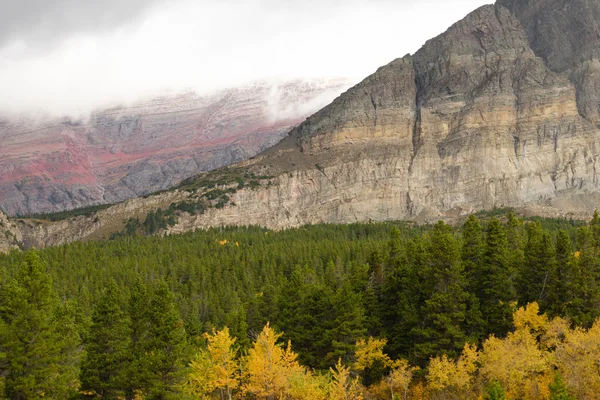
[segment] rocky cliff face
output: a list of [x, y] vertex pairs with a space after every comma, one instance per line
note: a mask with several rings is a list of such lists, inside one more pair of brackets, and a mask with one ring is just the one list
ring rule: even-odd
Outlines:
[[0, 208], [11, 215], [53, 212], [103, 203], [114, 203], [167, 188], [190, 176], [249, 158], [277, 142], [294, 126], [327, 103], [348, 86], [348, 81], [343, 79], [315, 81], [295, 81], [279, 84], [259, 83], [246, 87], [222, 91], [208, 97], [199, 97], [191, 93], [157, 98], [128, 107], [114, 108], [93, 114], [88, 122], [74, 122], [68, 119], [39, 121], [26, 118], [0, 121]]
[[528, 36], [533, 51], [544, 60], [548, 68], [570, 79], [576, 88], [578, 105], [581, 115], [596, 126], [600, 128], [600, 6], [596, 0], [498, 0], [498, 4], [503, 6], [512, 11], [518, 18], [522, 24]]
[[[594, 54], [600, 42], [600, 35], [588, 34], [600, 20], [600, 2], [581, 2], [589, 7], [584, 16], [595, 23], [586, 28], [577, 23], [581, 10], [569, 6], [572, 2], [540, 1], [506, 2], [479, 8], [436, 38], [428, 42], [414, 55], [395, 60], [343, 94], [292, 131], [285, 139], [252, 160], [238, 164], [231, 169], [237, 174], [267, 177], [268, 183], [230, 190], [227, 203], [196, 215], [181, 212], [176, 225], [167, 231], [175, 233], [206, 226], [234, 224], [258, 224], [276, 229], [311, 223], [403, 219], [428, 221], [492, 207], [513, 207], [541, 214], [585, 216], [593, 211], [600, 197], [599, 171], [600, 133], [593, 111], [595, 91], [600, 85], [593, 72], [577, 73], [597, 62]], [[189, 192], [173, 192], [162, 195], [165, 204], [180, 195], [188, 201], [197, 201], [207, 194], [199, 187]], [[132, 209], [146, 210], [151, 199], [134, 199]], [[555, 40], [544, 37], [563, 30], [568, 40]], [[56, 240], [40, 234], [37, 243], [53, 244]], [[231, 183], [221, 182], [220, 190], [232, 189]], [[535, 20], [533, 31], [528, 22]]]

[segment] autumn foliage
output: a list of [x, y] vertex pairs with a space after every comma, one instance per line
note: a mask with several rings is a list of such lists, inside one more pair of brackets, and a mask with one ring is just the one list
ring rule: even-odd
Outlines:
[[[520, 399], [524, 400], [569, 399], [600, 399], [600, 378], [598, 372], [600, 361], [600, 319], [589, 329], [571, 328], [569, 321], [562, 318], [551, 319], [540, 313], [538, 303], [532, 303], [517, 310], [513, 316], [514, 328], [504, 339], [491, 336], [479, 347], [467, 343], [457, 358], [452, 358], [444, 354], [430, 359], [426, 370], [422, 371], [405, 360], [393, 360], [383, 351], [387, 340], [373, 337], [359, 339], [356, 344], [353, 362], [346, 365], [340, 360], [326, 373], [312, 371], [300, 365], [289, 341], [285, 344], [279, 341], [282, 335], [267, 324], [259, 334], [246, 355], [239, 355], [227, 328], [205, 335], [207, 344], [190, 365], [191, 370], [186, 385], [186, 392], [199, 399], [223, 399], [306, 400], [352, 400], [465, 399]], [[365, 386], [364, 372], [378, 363], [386, 372], [380, 381]]]

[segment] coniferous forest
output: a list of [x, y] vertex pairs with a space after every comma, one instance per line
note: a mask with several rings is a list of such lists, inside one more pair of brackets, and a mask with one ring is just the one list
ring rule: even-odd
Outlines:
[[391, 399], [600, 399], [600, 216], [587, 223], [563, 220], [521, 219], [512, 214], [470, 216], [460, 227], [439, 223], [425, 227], [402, 223], [309, 226], [277, 232], [256, 227], [222, 228], [171, 236], [138, 236], [134, 233], [107, 241], [72, 244], [35, 251], [0, 254], [0, 396], [6, 399]]

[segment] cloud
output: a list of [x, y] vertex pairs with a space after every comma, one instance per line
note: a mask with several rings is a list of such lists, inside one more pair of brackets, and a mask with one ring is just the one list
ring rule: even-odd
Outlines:
[[[440, 0], [411, 1], [373, 0], [306, 0], [302, 1], [266, 0], [107, 0], [92, 2], [72, 0], [26, 0], [23, 6], [11, 5], [8, 14], [0, 16], [0, 23], [12, 21], [0, 29], [0, 110], [11, 113], [40, 111], [56, 115], [82, 115], [98, 108], [132, 101], [154, 95], [161, 91], [190, 89], [203, 93], [260, 80], [329, 77], [350, 77], [357, 81], [393, 59], [415, 51], [428, 39], [442, 32], [473, 9], [485, 3], [480, 0], [459, 0], [451, 2]], [[36, 10], [28, 16], [26, 9]]]

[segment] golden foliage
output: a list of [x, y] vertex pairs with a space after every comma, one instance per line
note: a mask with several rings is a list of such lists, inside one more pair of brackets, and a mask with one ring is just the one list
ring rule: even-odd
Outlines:
[[242, 392], [254, 395], [258, 399], [268, 399], [284, 398], [289, 391], [290, 386], [288, 378], [304, 371], [297, 361], [297, 356], [291, 349], [291, 344], [289, 341], [286, 348], [276, 342], [281, 338], [281, 333], [277, 333], [267, 323], [255, 341], [245, 361], [245, 369], [244, 373], [245, 383], [242, 388]]
[[188, 376], [188, 380], [185, 386], [187, 392], [201, 398], [209, 398], [210, 394], [217, 390], [231, 398], [231, 392], [239, 387], [239, 367], [236, 357], [236, 352], [233, 346], [236, 339], [231, 337], [228, 328], [224, 328], [223, 330], [215, 331], [211, 334], [205, 333], [204, 336], [208, 343], [207, 348], [200, 351], [190, 364], [191, 371]]
[[329, 386], [329, 398], [332, 400], [362, 400], [363, 398], [361, 386], [357, 377], [352, 378], [350, 374], [350, 368], [343, 365], [339, 358], [334, 370], [334, 368], [329, 368], [332, 375], [332, 379]]
[[391, 393], [391, 399], [393, 400], [397, 394], [402, 400], [408, 400], [409, 390], [413, 377], [415, 371], [420, 369], [417, 367], [413, 367], [405, 360], [397, 360], [392, 365], [391, 373], [384, 379]]
[[588, 330], [577, 328], [565, 332], [563, 341], [556, 346], [555, 357], [556, 363], [560, 370], [566, 384], [576, 398], [587, 399], [600, 399], [600, 376], [599, 372], [600, 364], [600, 319]]
[[548, 327], [547, 317], [539, 315], [539, 307], [535, 302], [525, 308], [521, 308], [514, 314], [515, 331], [508, 334], [504, 340], [492, 336], [484, 342], [482, 351], [479, 359], [481, 366], [479, 373], [485, 381], [498, 380], [506, 390], [507, 398], [530, 399], [544, 399], [548, 394], [548, 384], [552, 378], [552, 368], [553, 360], [552, 353], [541, 349], [538, 345], [537, 334], [543, 334]]
[[466, 393], [472, 386], [477, 368], [477, 364], [479, 357], [479, 353], [474, 345], [466, 344], [458, 360], [455, 362], [444, 355], [440, 357], [435, 357], [431, 359], [427, 375], [428, 389], [433, 392], [448, 390], [459, 393]]
[[312, 374], [310, 371], [304, 370], [296, 373], [288, 377], [289, 385], [289, 394], [293, 400], [324, 400], [328, 398], [328, 390], [329, 380], [324, 376]]
[[383, 352], [383, 349], [387, 343], [387, 339], [376, 339], [369, 336], [368, 340], [361, 338], [356, 343], [355, 357], [356, 357], [355, 369], [358, 371], [362, 371], [372, 366], [375, 362], [380, 361], [385, 366], [390, 366], [392, 362], [390, 358]]

